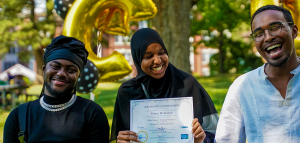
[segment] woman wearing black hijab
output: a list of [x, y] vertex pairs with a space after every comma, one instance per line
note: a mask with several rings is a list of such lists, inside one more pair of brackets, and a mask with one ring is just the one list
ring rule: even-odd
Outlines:
[[131, 52], [138, 74], [136, 77], [122, 84], [119, 89], [115, 105], [111, 137], [111, 141], [116, 140], [120, 142], [138, 141], [136, 132], [130, 131], [130, 100], [153, 98], [191, 97], [193, 97], [194, 114], [193, 127], [192, 131], [195, 135], [195, 143], [206, 142], [208, 143], [213, 142], [218, 118], [217, 112], [210, 97], [204, 89], [193, 76], [178, 69], [169, 63], [167, 51], [161, 38], [155, 30], [149, 28], [145, 28], [137, 31], [133, 36], [131, 40]]

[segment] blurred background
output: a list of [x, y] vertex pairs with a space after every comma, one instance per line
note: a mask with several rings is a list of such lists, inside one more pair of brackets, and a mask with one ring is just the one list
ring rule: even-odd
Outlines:
[[[124, 2], [137, 10], [142, 9], [146, 16], [137, 18], [134, 10], [127, 12], [123, 9], [114, 12], [115, 16], [110, 19], [106, 16], [111, 10], [109, 6], [106, 11], [99, 14], [106, 18], [104, 26], [112, 29], [104, 30], [100, 19], [92, 19], [95, 24], [89, 31], [90, 41], [83, 41], [90, 44], [91, 50], [97, 57], [89, 60], [98, 68], [100, 74], [99, 81], [90, 93], [82, 91], [77, 95], [93, 100], [103, 107], [111, 124], [114, 108], [114, 104], [119, 86], [125, 81], [137, 75], [131, 55], [130, 42], [131, 37], [137, 29], [148, 27], [157, 30], [162, 38], [169, 54], [169, 61], [178, 68], [193, 75], [207, 91], [211, 97], [219, 113], [229, 87], [236, 77], [261, 66], [264, 62], [256, 50], [253, 40], [250, 35], [251, 7], [251, 0], [139, 0], [124, 0]], [[0, 100], [0, 142], [3, 142], [3, 127], [8, 114], [16, 107], [25, 102], [37, 99], [41, 91], [43, 80], [42, 70], [44, 49], [55, 36], [68, 33], [65, 29], [69, 28], [68, 22], [78, 10], [73, 7], [75, 2], [83, 0], [0, 0], [0, 89], [1, 93]], [[126, 63], [130, 66], [127, 73], [117, 78], [113, 76], [103, 76], [107, 73], [111, 73], [114, 71], [107, 70], [103, 72], [104, 65], [99, 65], [96, 61], [112, 55], [114, 51], [120, 53]], [[94, 5], [98, 5], [106, 0], [98, 0]], [[280, 0], [269, 1], [281, 5]], [[122, 27], [119, 31], [113, 27]], [[88, 22], [88, 20], [82, 18], [83, 22]], [[126, 13], [129, 13], [128, 19], [126, 19]], [[152, 10], [146, 6], [153, 6]], [[123, 68], [117, 72], [123, 72]], [[92, 2], [85, 0], [85, 3]]]

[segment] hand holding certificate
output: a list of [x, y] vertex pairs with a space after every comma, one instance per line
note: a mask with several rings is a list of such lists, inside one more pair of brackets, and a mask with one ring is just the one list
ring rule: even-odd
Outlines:
[[120, 143], [129, 143], [126, 141], [134, 141], [139, 142], [140, 140], [138, 139], [138, 135], [134, 132], [132, 131], [127, 130], [123, 131], [120, 131], [117, 138], [117, 142]]
[[199, 123], [197, 118], [195, 118], [192, 122], [192, 128], [193, 126], [192, 133], [194, 134], [195, 140], [194, 142], [197, 143], [203, 143], [204, 139], [205, 139], [206, 135], [200, 124], [201, 123]]
[[[198, 121], [198, 119], [193, 119], [193, 102], [192, 97], [184, 97], [180, 98], [168, 98], [158, 99], [136, 100], [131, 100], [130, 117], [130, 130], [135, 132], [140, 142], [145, 143], [194, 143], [193, 133], [195, 133], [197, 139], [195, 141], [202, 143], [205, 137], [205, 134]], [[136, 139], [131, 141], [137, 141]]]

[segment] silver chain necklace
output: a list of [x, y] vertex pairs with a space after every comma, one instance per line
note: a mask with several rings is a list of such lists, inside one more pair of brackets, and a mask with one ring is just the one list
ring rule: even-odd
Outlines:
[[55, 105], [51, 105], [44, 102], [44, 97], [43, 95], [40, 99], [40, 104], [42, 107], [43, 108], [49, 111], [53, 112], [57, 112], [65, 109], [69, 107], [74, 104], [75, 100], [76, 102], [76, 97], [77, 97], [74, 93], [72, 97], [68, 102], [61, 104]]

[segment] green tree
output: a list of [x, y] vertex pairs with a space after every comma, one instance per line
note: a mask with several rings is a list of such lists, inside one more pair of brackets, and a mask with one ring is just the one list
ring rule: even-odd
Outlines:
[[[36, 3], [42, 1], [26, 0], [1, 0], [0, 3], [0, 50], [1, 54], [5, 54], [12, 45], [16, 43], [24, 52], [19, 53], [20, 60], [28, 60], [29, 54], [33, 54], [37, 63], [37, 73], [42, 76], [43, 55], [44, 51], [43, 50], [47, 45], [51, 43], [51, 39], [53, 38], [55, 30], [56, 24], [55, 18], [52, 11], [53, 9], [53, 0], [46, 0], [46, 11], [43, 13], [35, 13]], [[29, 45], [33, 48], [32, 53], [28, 52], [26, 53]]]
[[[252, 49], [253, 45], [251, 44], [238, 41], [234, 41], [231, 39], [226, 39], [225, 38], [223, 47], [226, 54], [223, 56], [225, 57], [223, 62], [224, 64], [224, 69], [225, 73], [244, 73], [254, 69], [263, 64], [262, 60], [256, 56]], [[211, 57], [210, 62], [211, 63], [209, 63], [211, 75], [215, 75], [219, 73], [220, 69], [220, 62], [217, 60], [221, 59], [219, 58], [220, 54], [216, 54]]]
[[221, 73], [219, 74], [234, 72], [243, 72], [251, 70], [262, 64], [261, 59], [254, 55], [252, 47], [253, 47], [251, 37], [249, 36], [243, 36], [242, 34], [249, 32], [249, 24], [251, 19], [250, 12], [250, 0], [217, 0], [219, 1], [211, 0], [200, 0], [197, 5], [193, 7], [192, 35], [201, 35], [205, 37], [197, 44], [204, 43], [208, 47], [213, 47], [219, 49], [219, 53], [211, 57], [210, 67], [212, 73]]

